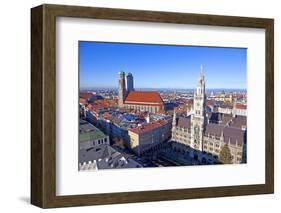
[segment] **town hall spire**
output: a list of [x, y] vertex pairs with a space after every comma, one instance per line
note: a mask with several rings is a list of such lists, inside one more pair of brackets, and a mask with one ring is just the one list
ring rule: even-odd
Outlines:
[[196, 88], [194, 93], [193, 108], [193, 112], [194, 112], [191, 118], [192, 120], [191, 125], [192, 123], [191, 132], [191, 146], [195, 148], [195, 149], [202, 150], [203, 148], [203, 136], [206, 123], [205, 112], [206, 99], [205, 88], [205, 81], [204, 76], [203, 65], [201, 65], [200, 68], [200, 73]]

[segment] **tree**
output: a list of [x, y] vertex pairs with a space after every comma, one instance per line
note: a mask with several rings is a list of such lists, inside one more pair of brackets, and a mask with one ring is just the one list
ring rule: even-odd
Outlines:
[[231, 164], [232, 162], [232, 156], [230, 150], [228, 146], [228, 144], [225, 144], [221, 150], [219, 154], [219, 161], [224, 164]]

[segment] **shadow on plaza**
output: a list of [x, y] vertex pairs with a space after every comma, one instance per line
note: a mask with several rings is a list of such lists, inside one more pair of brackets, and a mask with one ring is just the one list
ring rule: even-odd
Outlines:
[[217, 157], [205, 152], [201, 152], [190, 147], [173, 141], [169, 141], [167, 142], [161, 143], [150, 149], [140, 154], [136, 153], [139, 147], [135, 147], [133, 151], [128, 148], [122, 149], [120, 151], [132, 154], [133, 158], [138, 161], [143, 163], [144, 167], [158, 167], [181, 166], [204, 165], [209, 165], [220, 164]]

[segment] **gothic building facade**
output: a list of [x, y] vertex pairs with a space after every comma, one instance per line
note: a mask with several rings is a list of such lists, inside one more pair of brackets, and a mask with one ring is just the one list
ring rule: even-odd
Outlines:
[[194, 93], [193, 110], [193, 114], [191, 114], [191, 145], [194, 149], [202, 151], [203, 149], [203, 135], [206, 125], [206, 119], [205, 110], [206, 102], [205, 85], [205, 81], [203, 72], [203, 68], [201, 65], [201, 69], [199, 78], [196, 89]]
[[227, 144], [230, 150], [232, 157], [232, 163], [241, 163], [246, 162], [246, 124], [247, 120], [245, 116], [241, 116], [210, 112], [206, 113], [206, 102], [205, 79], [202, 65], [201, 67], [200, 74], [194, 94], [193, 109], [189, 116], [182, 117], [178, 117], [174, 111], [172, 127], [172, 141], [178, 142], [173, 145], [175, 149], [186, 154], [195, 159], [197, 159], [203, 163], [212, 163], [217, 160], [218, 157], [222, 148]]

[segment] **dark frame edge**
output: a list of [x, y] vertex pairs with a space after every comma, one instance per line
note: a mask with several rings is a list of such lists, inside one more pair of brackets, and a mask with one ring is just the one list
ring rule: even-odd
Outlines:
[[31, 204], [35, 205], [39, 207], [43, 207], [44, 198], [43, 191], [44, 193], [43, 184], [43, 171], [42, 162], [43, 156], [42, 121], [42, 114], [43, 110], [42, 101], [42, 95], [43, 89], [42, 84], [43, 62], [43, 7], [42, 5], [31, 9]]
[[[31, 120], [31, 203], [36, 206], [43, 208], [68, 207], [76, 206], [97, 205], [140, 202], [165, 201], [170, 200], [190, 199], [229, 196], [263, 194], [274, 193], [274, 123], [273, 116], [274, 96], [272, 95], [274, 91], [273, 54], [274, 56], [274, 19], [238, 17], [196, 14], [173, 13], [169, 12], [118, 9], [106, 8], [95, 8], [45, 4], [31, 9], [31, 109], [32, 113]], [[138, 21], [142, 16], [144, 21], [160, 22], [185, 24], [185, 22], [202, 25], [232, 26], [243, 27], [264, 28], [266, 31], [266, 111], [267, 115], [266, 124], [266, 163], [265, 184], [240, 186], [228, 186], [204, 188], [171, 190], [133, 192], [81, 195], [56, 196], [55, 131], [55, 97], [56, 82], [55, 75], [55, 19], [57, 16], [93, 18], [100, 18], [118, 20]], [[191, 16], [189, 20], [185, 20], [187, 16]], [[179, 17], [186, 17], [183, 21]], [[171, 17], [171, 21], [167, 20]]]
[[55, 153], [56, 130], [55, 126], [56, 122], [56, 87], [55, 54], [55, 18], [45, 4], [31, 9], [31, 110], [32, 114], [31, 119], [31, 204], [43, 208], [47, 208], [56, 198], [56, 163], [56, 151]]
[[266, 113], [265, 121], [266, 131], [265, 142], [266, 140], [265, 152], [266, 160], [265, 167], [266, 165], [265, 172], [266, 172], [265, 176], [267, 189], [268, 193], [274, 193], [274, 19], [269, 19], [266, 26], [265, 38], [266, 48], [265, 50], [266, 54], [265, 60], [266, 64], [265, 63], [266, 89], [266, 101], [265, 105]]
[[55, 16], [67, 17], [80, 18], [90, 18], [103, 19], [131, 21], [158, 22], [162, 23], [185, 24], [203, 25], [214, 26], [238, 27], [255, 28], [265, 28], [274, 19], [270, 18], [264, 18], [236, 16], [224, 15], [217, 15], [190, 13], [177, 12], [157, 11], [142, 10], [117, 8], [103, 7], [97, 7], [81, 6], [69, 5], [47, 4], [43, 4], [46, 10], [51, 12]]
[[[229, 186], [215, 187], [183, 189], [152, 191], [146, 191], [124, 192], [117, 193], [99, 194], [74, 195], [60, 196], [56, 196], [53, 201], [49, 203], [43, 208], [54, 208], [71, 207], [95, 205], [105, 205], [116, 204], [150, 202], [173, 201], [177, 200], [194, 199], [214, 198], [221, 197], [246, 196], [252, 195], [269, 194], [273, 193], [269, 189], [267, 184], [258, 184], [256, 185], [244, 185]], [[243, 190], [240, 188], [243, 187]]]

